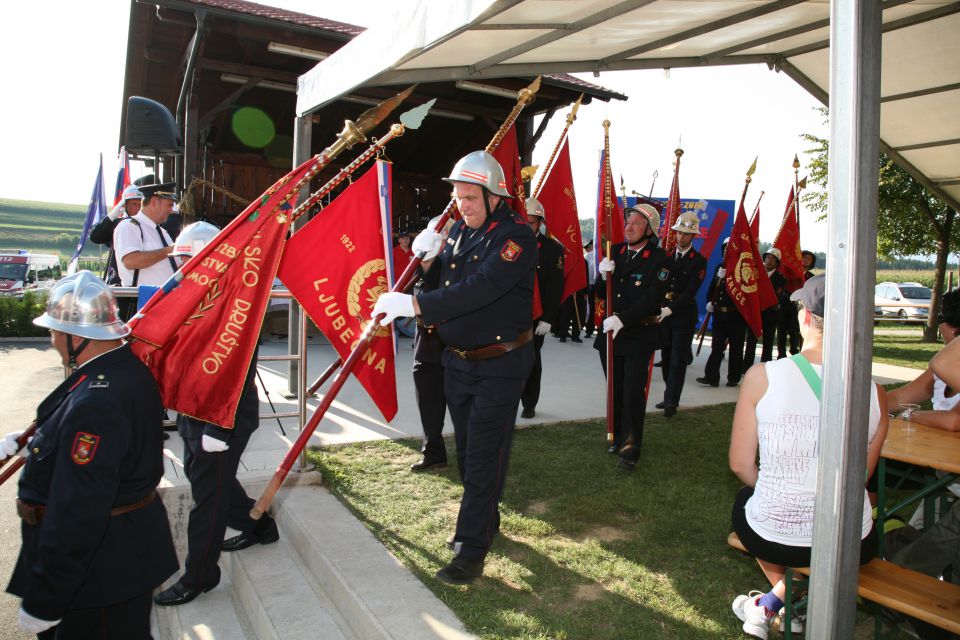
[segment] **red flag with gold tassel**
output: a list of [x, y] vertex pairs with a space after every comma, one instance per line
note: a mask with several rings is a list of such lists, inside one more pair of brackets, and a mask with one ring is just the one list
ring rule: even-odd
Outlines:
[[755, 336], [759, 337], [762, 331], [761, 311], [777, 303], [777, 298], [770, 281], [766, 274], [757, 244], [753, 237], [743, 205], [741, 201], [726, 251], [724, 265], [727, 272], [725, 280], [730, 297]]
[[586, 287], [586, 274], [584, 266], [583, 248], [573, 182], [569, 150], [569, 140], [565, 140], [557, 157], [537, 196], [544, 209], [548, 229], [564, 248], [564, 282], [561, 302], [570, 295]]
[[802, 287], [804, 283], [804, 270], [801, 252], [799, 224], [797, 218], [797, 203], [795, 199], [795, 189], [791, 187], [781, 227], [772, 245], [781, 251], [781, 260], [780, 269], [787, 283], [787, 289], [792, 292]]
[[661, 226], [661, 245], [664, 251], [669, 255], [673, 255], [676, 250], [676, 236], [671, 230], [679, 217], [681, 212], [681, 203], [679, 191], [679, 175], [680, 159], [683, 154], [683, 150], [678, 148], [675, 151], [676, 158], [674, 175], [666, 207], [665, 218]]
[[251, 204], [160, 288], [131, 322], [133, 351], [151, 370], [157, 381], [165, 407], [190, 416], [228, 428], [233, 428], [238, 403], [259, 337], [265, 311], [290, 223], [290, 199], [295, 197], [300, 179], [307, 175], [320, 160], [315, 156], [287, 174]]
[[497, 160], [504, 172], [507, 191], [514, 197], [506, 200], [511, 208], [525, 223], [526, 219], [524, 186], [521, 172], [522, 166], [520, 158], [515, 123], [510, 128], [499, 145], [492, 153], [493, 157]]
[[[387, 266], [391, 236], [389, 231], [391, 178], [389, 163], [379, 161], [288, 241], [278, 275], [343, 360], [347, 359], [371, 319], [371, 313], [378, 296], [390, 290]], [[391, 326], [379, 328], [352, 372], [388, 422], [397, 414], [397, 401], [394, 340]]]

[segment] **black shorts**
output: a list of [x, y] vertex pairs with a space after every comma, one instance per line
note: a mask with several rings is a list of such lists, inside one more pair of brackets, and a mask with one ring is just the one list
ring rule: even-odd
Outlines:
[[[809, 567], [811, 559], [811, 547], [786, 545], [764, 539], [751, 528], [745, 517], [745, 505], [754, 492], [753, 487], [743, 487], [738, 493], [735, 499], [732, 512], [732, 520], [733, 528], [743, 545], [752, 555], [761, 560], [786, 567]], [[860, 565], [866, 564], [877, 555], [877, 537], [875, 525], [867, 536], [861, 540], [860, 555]]]

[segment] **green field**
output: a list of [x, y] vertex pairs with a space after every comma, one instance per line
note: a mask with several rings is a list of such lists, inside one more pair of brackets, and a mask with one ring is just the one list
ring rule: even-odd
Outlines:
[[[72, 254], [82, 228], [86, 209], [86, 205], [75, 205], [4, 199], [0, 199], [0, 251], [15, 250], [28, 250], [47, 253], [57, 253], [68, 257]], [[88, 245], [85, 250], [85, 255], [99, 255], [100, 251], [98, 245]]]

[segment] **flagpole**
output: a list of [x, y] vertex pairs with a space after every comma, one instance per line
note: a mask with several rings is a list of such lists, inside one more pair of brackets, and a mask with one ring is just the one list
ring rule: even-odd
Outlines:
[[560, 135], [556, 144], [538, 180], [536, 188], [531, 191], [534, 197], [538, 195], [547, 175], [552, 168], [554, 161], [571, 126], [576, 119], [577, 112], [585, 94], [581, 93], [572, 108], [566, 119], [566, 124]]
[[751, 216], [749, 223], [752, 224], [759, 210], [760, 204], [765, 193], [766, 192], [762, 190]]
[[[609, 120], [604, 120], [602, 124], [604, 131], [604, 159], [603, 170], [604, 192], [604, 204], [607, 236], [605, 242], [605, 252], [607, 260], [612, 260], [612, 243], [613, 227], [612, 213], [613, 205], [611, 192], [612, 186], [612, 179], [610, 167], [610, 160], [609, 129], [611, 124]], [[607, 441], [609, 445], [614, 445], [614, 393], [613, 332], [606, 332], [606, 407]], [[613, 314], [612, 310], [613, 292], [613, 275], [608, 273], [605, 279], [606, 285], [605, 317], [610, 318]]]
[[799, 207], [798, 201], [799, 197], [799, 191], [800, 187], [798, 175], [800, 164], [797, 153], [795, 156], [792, 165], [794, 169], [794, 177], [795, 181], [794, 186], [794, 212], [797, 225], [798, 235], [798, 242], [799, 240], [800, 230]]
[[[350, 354], [345, 361], [311, 417], [290, 449], [281, 461], [273, 476], [257, 500], [250, 513], [252, 519], [259, 520], [269, 507], [273, 498], [282, 485], [294, 463], [306, 446], [310, 438], [346, 381], [354, 367], [368, 348], [368, 344], [376, 333], [381, 315], [370, 320]], [[524, 107], [532, 103], [540, 85], [539, 75], [529, 86], [519, 91], [517, 102], [486, 148], [487, 153], [495, 150], [520, 114]], [[403, 292], [411, 285], [416, 272], [425, 255], [419, 252], [410, 262], [391, 290], [393, 292]], [[451, 199], [434, 228], [438, 233], [443, 229], [455, 208], [455, 200]]]

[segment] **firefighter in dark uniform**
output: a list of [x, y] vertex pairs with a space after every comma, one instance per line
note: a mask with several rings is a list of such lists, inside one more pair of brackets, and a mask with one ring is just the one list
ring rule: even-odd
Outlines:
[[613, 314], [603, 321], [603, 330], [595, 339], [594, 348], [599, 349], [601, 364], [606, 374], [608, 367], [606, 356], [606, 333], [613, 333], [614, 360], [612, 370], [614, 389], [614, 446], [620, 457], [619, 468], [633, 471], [640, 457], [646, 407], [646, 389], [651, 358], [660, 345], [658, 325], [662, 306], [669, 286], [671, 259], [655, 244], [661, 216], [652, 205], [644, 203], [624, 210], [624, 241], [611, 248], [613, 259], [604, 258], [598, 268], [603, 278], [613, 278]]
[[[727, 344], [730, 350], [728, 362], [726, 387], [734, 387], [738, 385], [742, 375], [743, 352], [747, 326], [745, 321], [729, 294], [726, 283], [726, 270], [722, 261], [716, 270], [708, 291], [708, 299], [712, 300], [707, 305], [707, 311], [713, 313], [712, 340], [711, 352], [706, 364], [704, 376], [696, 379], [698, 383], [715, 387], [719, 386], [721, 361]], [[721, 256], [725, 254], [729, 238], [723, 240]]]
[[802, 250], [801, 254], [804, 270], [804, 281], [808, 280], [814, 276], [813, 270], [816, 266], [817, 256], [812, 252], [808, 250]]
[[[421, 419], [423, 434], [420, 460], [410, 466], [411, 471], [418, 472], [433, 468], [445, 468], [447, 464], [447, 455], [445, 443], [442, 434], [446, 411], [443, 382], [444, 376], [442, 363], [443, 347], [436, 325], [424, 325], [421, 318], [417, 318], [417, 327], [414, 339], [414, 354], [413, 377], [417, 404]], [[422, 280], [415, 289], [415, 295], [422, 290]]]
[[[163, 474], [162, 407], [157, 385], [148, 368], [121, 341], [130, 331], [118, 318], [117, 305], [106, 284], [89, 271], [81, 271], [58, 282], [51, 292], [46, 310], [34, 323], [51, 330], [51, 343], [73, 373], [37, 407], [36, 433], [19, 455], [28, 456], [18, 486], [17, 512], [21, 519], [22, 546], [7, 591], [22, 598], [19, 616], [21, 629], [47, 639], [100, 638], [150, 639], [151, 594], [178, 566], [166, 511], [155, 490]], [[13, 433], [4, 438], [1, 448], [5, 456], [17, 451]]]
[[[780, 249], [773, 247], [763, 254], [764, 268], [779, 302], [761, 310], [762, 339], [761, 362], [767, 362], [773, 360], [773, 349], [775, 340], [779, 341], [779, 336], [783, 334], [780, 325], [784, 304], [790, 304], [796, 317], [796, 308], [789, 300], [790, 293], [786, 288], [786, 280], [779, 271], [781, 256]], [[742, 369], [744, 373], [752, 367], [756, 359], [757, 338], [748, 327], [745, 334], [745, 345]]]
[[521, 397], [522, 410], [521, 417], [529, 419], [535, 417], [535, 410], [540, 395], [542, 371], [541, 351], [546, 334], [551, 331], [551, 327], [559, 329], [563, 337], [568, 329], [559, 323], [564, 273], [564, 250], [562, 244], [544, 234], [545, 224], [544, 208], [535, 197], [526, 199], [527, 223], [536, 238], [538, 251], [537, 277], [542, 311], [542, 315], [534, 321], [534, 345], [535, 357], [534, 368], [526, 382]]
[[498, 503], [503, 490], [514, 426], [522, 388], [534, 364], [531, 323], [537, 254], [536, 241], [528, 227], [515, 217], [503, 198], [510, 197], [505, 188], [503, 170], [490, 154], [479, 150], [459, 160], [447, 181], [454, 185], [454, 199], [463, 219], [455, 223], [436, 260], [441, 244], [439, 235], [428, 229], [415, 239], [414, 251], [425, 254], [424, 272], [425, 291], [415, 297], [399, 293], [383, 293], [375, 305], [374, 316], [383, 313], [382, 325], [399, 316], [420, 315], [424, 324], [437, 324], [443, 345], [444, 392], [455, 430], [458, 463], [464, 490], [452, 546], [456, 557], [436, 573], [439, 580], [451, 584], [466, 584], [482, 573], [485, 557], [499, 529]]
[[699, 233], [699, 219], [696, 213], [688, 212], [680, 215], [672, 228], [676, 235], [677, 247], [672, 266], [668, 292], [665, 297], [666, 303], [660, 313], [660, 328], [663, 377], [666, 385], [662, 402], [657, 404], [656, 408], [663, 409], [665, 418], [673, 417], [676, 413], [685, 380], [685, 373], [689, 362], [692, 339], [696, 329], [698, 317], [696, 297], [705, 277], [706, 259], [693, 248], [692, 243]]
[[[251, 437], [259, 426], [259, 399], [255, 381], [257, 356], [255, 351], [243, 387], [237, 409], [234, 428], [228, 429], [181, 414], [177, 416], [177, 427], [183, 442], [184, 471], [190, 483], [193, 502], [187, 525], [187, 554], [183, 574], [174, 584], [154, 596], [154, 602], [161, 606], [183, 605], [217, 586], [220, 580], [219, 557], [221, 551], [237, 551], [255, 544], [269, 544], [279, 539], [276, 523], [267, 513], [258, 521], [249, 517], [255, 501], [249, 497], [236, 477], [241, 457]], [[188, 259], [197, 253], [218, 234], [219, 228], [202, 221], [187, 226], [176, 240], [173, 255]], [[222, 539], [228, 526], [242, 533], [226, 540]]]

